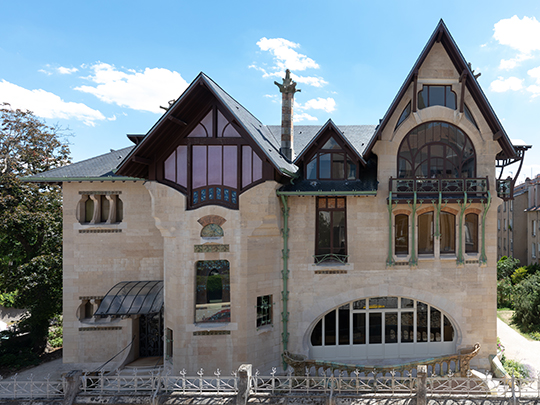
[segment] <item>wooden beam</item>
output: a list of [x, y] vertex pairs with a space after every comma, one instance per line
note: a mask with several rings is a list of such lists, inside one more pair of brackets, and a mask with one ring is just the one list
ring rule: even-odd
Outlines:
[[170, 115], [166, 118], [177, 124], [183, 126], [187, 126], [187, 123], [171, 115]]
[[436, 41], [436, 43], [440, 43], [442, 39], [443, 31], [441, 28], [437, 34]]
[[493, 136], [493, 140], [500, 140], [498, 139], [502, 138], [503, 134], [501, 130], [497, 131]]
[[149, 165], [152, 163], [152, 160], [142, 157], [134, 155], [131, 160], [136, 163], [138, 163], [143, 164], [148, 166]]

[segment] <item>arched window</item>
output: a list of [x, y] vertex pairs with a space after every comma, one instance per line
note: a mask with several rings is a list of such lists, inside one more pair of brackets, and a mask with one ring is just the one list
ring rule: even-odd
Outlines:
[[395, 216], [395, 255], [407, 255], [409, 252], [409, 240], [408, 219], [408, 215], [400, 214]]
[[468, 136], [455, 126], [444, 122], [429, 122], [415, 128], [406, 135], [400, 146], [398, 154], [398, 178], [474, 178], [476, 174], [476, 160], [474, 147]]
[[340, 360], [340, 356], [346, 359], [376, 358], [402, 358], [436, 354], [440, 355], [455, 352], [455, 330], [448, 316], [438, 309], [424, 302], [402, 297], [372, 297], [347, 303], [336, 308], [323, 315], [312, 330], [310, 337], [312, 359]]
[[434, 254], [434, 212], [430, 211], [418, 216], [418, 254]]
[[478, 215], [474, 213], [470, 213], [465, 216], [465, 253], [478, 253], [478, 224], [479, 222]]
[[440, 253], [455, 253], [455, 244], [456, 246], [455, 236], [456, 218], [453, 214], [446, 212], [441, 212], [440, 217]]

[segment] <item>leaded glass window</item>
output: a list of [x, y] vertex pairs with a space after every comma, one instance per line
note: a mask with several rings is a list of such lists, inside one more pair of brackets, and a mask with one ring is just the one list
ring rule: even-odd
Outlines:
[[338, 261], [345, 262], [347, 257], [346, 213], [346, 201], [345, 197], [319, 197], [317, 200], [317, 224], [316, 245], [315, 262], [330, 261]]
[[476, 174], [476, 159], [474, 147], [468, 136], [455, 126], [444, 122], [430, 122], [417, 127], [407, 134], [401, 143], [398, 154], [398, 178], [474, 178]]
[[357, 178], [357, 164], [354, 158], [344, 150], [334, 137], [330, 137], [318, 151], [309, 161], [306, 165], [306, 179], [321, 180], [353, 180]]

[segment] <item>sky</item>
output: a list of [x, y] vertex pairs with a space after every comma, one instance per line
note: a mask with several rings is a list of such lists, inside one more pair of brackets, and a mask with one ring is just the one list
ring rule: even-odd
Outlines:
[[[204, 72], [266, 125], [280, 124], [280, 94], [274, 82], [282, 77], [288, 67], [302, 92], [295, 95], [295, 123], [322, 125], [330, 118], [339, 125], [377, 124], [386, 112], [406, 77], [442, 17], [465, 58], [480, 75], [478, 81], [510, 138], [519, 139], [533, 146], [527, 153], [519, 181], [540, 173], [540, 59], [540, 2], [536, 0], [511, 2], [498, 0], [437, 2], [431, 1], [297, 0], [279, 1], [137, 1], [30, 1], [3, 1], [0, 21], [0, 103], [9, 103], [13, 108], [28, 109], [51, 125], [59, 125], [73, 135], [68, 138], [73, 161], [79, 161], [131, 145], [125, 134], [145, 134], [159, 118], [170, 100], [178, 98], [200, 71]], [[515, 174], [518, 169], [515, 165], [506, 170]]]

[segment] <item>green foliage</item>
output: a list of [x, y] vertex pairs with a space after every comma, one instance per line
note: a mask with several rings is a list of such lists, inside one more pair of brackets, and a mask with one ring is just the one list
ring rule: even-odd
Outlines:
[[69, 163], [69, 150], [66, 143], [61, 140], [58, 128], [50, 127], [38, 120], [31, 112], [11, 109], [9, 104], [0, 104], [0, 294], [11, 297], [13, 306], [27, 309], [30, 313], [20, 322], [20, 333], [29, 333], [32, 351], [39, 354], [44, 350], [49, 326], [49, 320], [56, 314], [61, 312], [62, 298], [62, 208], [61, 191], [58, 186], [42, 185], [21, 181], [21, 177], [34, 175]]
[[515, 360], [507, 359], [504, 354], [501, 359], [501, 363], [506, 371], [510, 376], [514, 375], [515, 378], [529, 378], [530, 374], [529, 369], [523, 364]]
[[514, 305], [515, 287], [512, 283], [509, 278], [505, 278], [497, 282], [497, 308], [501, 309], [502, 308], [506, 308], [513, 309]]
[[534, 340], [539, 341], [540, 341], [540, 332], [532, 332], [528, 334], [529, 337]]
[[0, 365], [4, 367], [8, 367], [14, 370], [39, 364], [39, 358], [38, 354], [32, 351], [30, 338], [29, 334], [21, 334], [19, 330], [18, 330], [0, 332]]
[[520, 261], [511, 257], [504, 256], [499, 259], [497, 265], [497, 280], [501, 280], [508, 277], [513, 274], [516, 269], [518, 268]]
[[52, 325], [49, 327], [48, 338], [47, 338], [49, 346], [52, 348], [58, 348], [63, 346], [63, 319], [61, 315], [57, 315], [52, 321]]
[[17, 294], [17, 292], [8, 292], [6, 293], [0, 293], [0, 305], [7, 308], [10, 308], [14, 306], [15, 298]]
[[515, 285], [518, 284], [526, 278], [528, 277], [528, 270], [526, 266], [522, 266], [524, 267], [520, 267], [514, 271], [514, 272], [511, 276], [512, 283]]
[[515, 291], [514, 307], [515, 311], [513, 318], [513, 320], [524, 333], [528, 333], [536, 331], [540, 331], [540, 273], [536, 273], [522, 281], [521, 283], [516, 286]]

